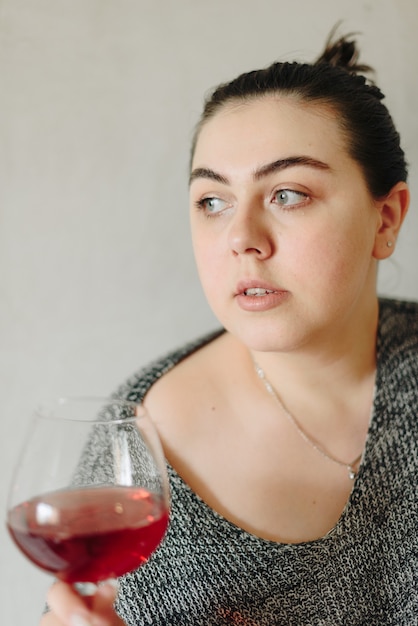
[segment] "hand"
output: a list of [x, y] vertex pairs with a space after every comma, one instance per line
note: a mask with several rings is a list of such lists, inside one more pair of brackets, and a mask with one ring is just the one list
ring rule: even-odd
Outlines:
[[116, 615], [113, 606], [116, 594], [116, 590], [111, 584], [107, 583], [99, 586], [96, 592], [93, 596], [81, 596], [75, 591], [73, 587], [62, 582], [56, 582], [50, 589], [47, 596], [47, 601], [51, 612], [44, 615], [41, 620], [40, 626], [126, 626], [124, 622]]

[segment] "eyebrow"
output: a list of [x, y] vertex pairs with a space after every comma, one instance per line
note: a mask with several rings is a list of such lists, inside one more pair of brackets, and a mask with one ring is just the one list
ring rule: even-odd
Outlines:
[[[254, 180], [259, 180], [273, 173], [292, 167], [300, 165], [316, 169], [327, 170], [331, 169], [329, 165], [322, 161], [306, 156], [293, 156], [271, 162], [256, 169], [253, 174]], [[209, 168], [196, 168], [191, 173], [189, 179], [189, 185], [195, 180], [201, 178], [212, 180], [219, 183], [228, 185], [229, 181], [225, 176]]]
[[229, 184], [229, 180], [225, 177], [211, 169], [207, 168], [195, 168], [191, 173], [189, 179], [189, 185], [195, 180], [200, 178], [207, 179], [224, 184]]

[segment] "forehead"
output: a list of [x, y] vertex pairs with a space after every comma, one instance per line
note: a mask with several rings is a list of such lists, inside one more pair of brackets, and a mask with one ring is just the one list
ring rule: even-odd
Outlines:
[[215, 165], [219, 168], [229, 167], [232, 163], [238, 167], [248, 166], [253, 168], [255, 164], [295, 154], [304, 154], [332, 163], [339, 160], [348, 158], [347, 143], [334, 110], [324, 104], [302, 102], [295, 97], [274, 95], [241, 102], [234, 102], [226, 104], [211, 118], [205, 122], [200, 131], [197, 141], [193, 161], [193, 167]]

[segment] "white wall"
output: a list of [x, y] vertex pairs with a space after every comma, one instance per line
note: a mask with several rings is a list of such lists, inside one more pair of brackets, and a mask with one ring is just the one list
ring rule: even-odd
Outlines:
[[[205, 303], [196, 278], [188, 235], [186, 182], [189, 142], [206, 89], [245, 70], [269, 64], [274, 60], [312, 59], [317, 55], [331, 27], [342, 18], [344, 31], [359, 31], [364, 60], [376, 67], [378, 80], [400, 130], [409, 159], [412, 193], [418, 198], [418, 41], [418, 5], [415, 0], [282, 0], [3, 0], [0, 9], [0, 412], [1, 510], [5, 510], [5, 495], [13, 464], [32, 408], [39, 398], [52, 394], [85, 393], [107, 394], [145, 361], [217, 325]], [[0, 623], [9, 626], [36, 625], [49, 579], [24, 561], [1, 528], [0, 541]], [[381, 268], [380, 292], [418, 300], [418, 213], [414, 202], [394, 259]]]

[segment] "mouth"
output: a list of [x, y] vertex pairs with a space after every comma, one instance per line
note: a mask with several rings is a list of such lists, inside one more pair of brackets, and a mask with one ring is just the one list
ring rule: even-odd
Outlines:
[[284, 289], [270, 282], [260, 279], [244, 279], [239, 282], [236, 287], [235, 292], [235, 296], [260, 297], [264, 297], [272, 294], [276, 294], [285, 291]]
[[240, 308], [247, 312], [264, 312], [275, 308], [282, 305], [290, 296], [289, 292], [281, 287], [259, 279], [242, 280], [237, 286], [235, 293], [235, 300]]

